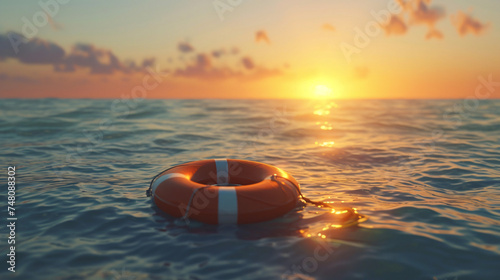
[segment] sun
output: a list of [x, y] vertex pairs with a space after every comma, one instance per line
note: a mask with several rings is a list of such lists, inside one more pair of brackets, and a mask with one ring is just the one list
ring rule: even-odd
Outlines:
[[316, 85], [314, 88], [314, 94], [316, 98], [331, 98], [333, 94], [332, 95], [332, 90], [328, 87], [324, 85]]

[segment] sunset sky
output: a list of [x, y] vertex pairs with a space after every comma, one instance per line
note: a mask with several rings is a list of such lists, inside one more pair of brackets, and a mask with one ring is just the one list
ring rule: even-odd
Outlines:
[[[424, 0], [290, 1], [249, 0], [191, 1], [125, 1], [121, 0], [99, 1], [38, 0], [34, 1], [1, 1], [0, 6], [0, 98], [117, 98], [124, 97], [171, 98], [462, 98], [474, 95], [480, 76], [500, 82], [500, 2], [492, 0], [465, 1]], [[491, 97], [500, 98], [500, 87]]]

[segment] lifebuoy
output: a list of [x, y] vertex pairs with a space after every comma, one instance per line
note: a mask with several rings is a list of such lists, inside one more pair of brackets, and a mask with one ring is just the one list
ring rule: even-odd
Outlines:
[[155, 204], [163, 211], [175, 217], [182, 217], [192, 219], [211, 224], [233, 223], [242, 224], [260, 222], [273, 219], [283, 215], [296, 207], [299, 200], [300, 187], [297, 181], [290, 175], [277, 167], [253, 161], [230, 159], [210, 159], [191, 162], [179, 165], [166, 170], [159, 174], [152, 180], [149, 191]]

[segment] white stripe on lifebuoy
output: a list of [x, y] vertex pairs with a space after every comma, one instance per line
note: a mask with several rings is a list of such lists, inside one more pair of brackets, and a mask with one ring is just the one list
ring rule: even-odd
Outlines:
[[227, 159], [215, 159], [216, 167], [217, 181], [217, 185], [226, 185], [230, 182], [229, 181], [228, 164]]
[[166, 174], [156, 179], [152, 186], [152, 198], [154, 198], [156, 188], [163, 182], [168, 179], [176, 177], [180, 177], [185, 178], [187, 179], [186, 175], [179, 173], [168, 173], [170, 174]]
[[220, 187], [218, 190], [218, 224], [225, 223], [236, 224], [238, 221], [238, 205], [236, 191], [235, 187]]

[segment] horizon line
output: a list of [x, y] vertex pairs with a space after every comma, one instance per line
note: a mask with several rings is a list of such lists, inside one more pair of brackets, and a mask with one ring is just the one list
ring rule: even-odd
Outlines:
[[[120, 98], [122, 97], [114, 98], [89, 98], [87, 97], [83, 98], [61, 97], [45, 97], [41, 98], [21, 97], [0, 97], [0, 100], [41, 100], [45, 99], [66, 100], [105, 100], [128, 99], [153, 100], [327, 100], [331, 101], [338, 100], [456, 100], [467, 99], [471, 97], [455, 98], [219, 98], [215, 97], [201, 98], [177, 98], [173, 97], [169, 98]], [[482, 100], [500, 100], [500, 97], [494, 97], [492, 98], [475, 98]]]

